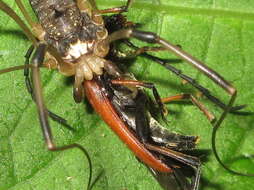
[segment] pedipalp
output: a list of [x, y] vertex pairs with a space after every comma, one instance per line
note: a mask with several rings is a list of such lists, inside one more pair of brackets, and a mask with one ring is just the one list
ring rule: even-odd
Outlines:
[[[181, 78], [187, 81], [206, 96], [210, 100], [223, 109], [223, 112], [214, 126], [212, 137], [212, 146], [217, 160], [227, 170], [239, 175], [254, 176], [251, 174], [243, 174], [232, 170], [223, 163], [218, 156], [215, 144], [216, 132], [229, 112], [237, 111], [245, 106], [233, 106], [235, 100], [237, 95], [237, 90], [219, 74], [180, 48], [163, 39], [154, 33], [141, 31], [131, 28], [119, 30], [109, 35], [105, 26], [102, 14], [111, 13], [121, 13], [127, 11], [133, 1], [129, 0], [124, 6], [100, 10], [98, 9], [94, 0], [82, 1], [66, 1], [63, 6], [61, 1], [52, 1], [50, 6], [33, 0], [30, 1], [40, 21], [39, 23], [33, 22], [31, 18], [23, 5], [21, 0], [15, 0], [26, 20], [32, 29], [32, 33], [29, 29], [13, 10], [0, 0], [0, 9], [14, 19], [19, 26], [23, 29], [26, 35], [32, 42], [36, 50], [33, 56], [30, 64], [29, 59], [32, 54], [32, 48], [27, 51], [26, 58], [26, 62], [24, 66], [18, 66], [0, 71], [0, 74], [10, 72], [15, 70], [24, 69], [25, 79], [27, 90], [36, 104], [43, 134], [47, 147], [51, 151], [60, 151], [75, 148], [80, 149], [87, 157], [90, 169], [89, 178], [87, 189], [91, 189], [92, 167], [90, 158], [86, 150], [80, 145], [76, 143], [61, 147], [55, 145], [49, 124], [48, 117], [56, 121], [62, 125], [72, 130], [65, 120], [56, 114], [47, 109], [44, 103], [41, 83], [40, 78], [40, 69], [42, 66], [50, 69], [56, 69], [61, 73], [68, 76], [75, 76], [75, 81], [73, 87], [73, 96], [76, 103], [81, 103], [85, 96], [85, 90], [90, 92], [90, 101], [98, 102], [93, 105], [95, 109], [99, 110], [100, 106], [104, 106], [104, 112], [100, 113], [105, 121], [113, 128], [112, 119], [120, 125], [119, 129], [114, 129], [123, 141], [127, 143], [132, 151], [152, 170], [156, 169], [160, 171], [168, 172], [168, 174], [175, 174], [176, 169], [181, 168], [181, 164], [189, 166], [193, 169], [195, 174], [191, 180], [191, 187], [188, 182], [183, 182], [183, 186], [187, 185], [186, 189], [197, 190], [200, 177], [201, 164], [199, 159], [181, 152], [183, 150], [191, 150], [195, 148], [199, 138], [195, 136], [186, 136], [173, 133], [165, 133], [171, 138], [167, 138], [162, 135], [164, 131], [158, 128], [155, 120], [147, 114], [146, 101], [142, 102], [146, 95], [134, 97], [138, 99], [127, 98], [127, 101], [136, 101], [136, 106], [135, 115], [129, 118], [127, 114], [123, 111], [123, 115], [118, 110], [111, 109], [110, 104], [115, 103], [107, 95], [111, 93], [106, 89], [100, 89], [101, 78], [105, 73], [116, 77], [108, 82], [113, 86], [130, 86], [138, 91], [138, 87], [141, 86], [152, 89], [157, 104], [162, 117], [164, 111], [163, 102], [171, 101], [172, 99], [161, 99], [153, 83], [143, 82], [135, 80], [122, 79], [123, 75], [117, 68], [111, 65], [109, 61], [105, 59], [111, 47], [110, 46], [115, 40], [134, 38], [149, 43], [159, 44], [159, 47], [151, 48], [147, 47], [137, 48], [131, 45], [136, 50], [135, 55], [144, 55], [150, 58]], [[226, 104], [211, 94], [208, 89], [198, 84], [195, 80], [161, 59], [157, 58], [146, 53], [149, 51], [160, 51], [166, 50], [175, 54], [207, 76], [231, 96], [230, 101]], [[191, 95], [179, 95], [173, 99], [189, 99], [204, 113], [211, 123], [214, 119], [213, 115]], [[164, 160], [172, 159], [182, 163], [178, 165], [172, 165]], [[130, 129], [125, 126], [126, 123], [134, 123], [134, 128]], [[93, 97], [100, 94], [103, 98], [104, 102]], [[52, 13], [54, 19], [46, 17]], [[129, 144], [137, 144], [136, 149]], [[29, 76], [29, 68], [32, 72], [32, 77]], [[127, 27], [134, 27], [131, 22]], [[59, 24], [59, 18], [64, 24]], [[118, 116], [123, 116], [116, 118], [117, 112], [118, 111]], [[156, 136], [156, 130], [160, 131]], [[105, 112], [111, 110], [110, 114]]]

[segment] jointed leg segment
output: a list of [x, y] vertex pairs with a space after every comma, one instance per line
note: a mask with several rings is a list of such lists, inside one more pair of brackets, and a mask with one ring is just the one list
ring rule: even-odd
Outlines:
[[154, 84], [152, 83], [144, 82], [133, 80], [111, 80], [112, 84], [124, 85], [131, 86], [141, 86], [147, 88], [152, 89], [154, 97], [156, 102], [159, 107], [161, 114], [162, 118], [163, 118], [165, 122], [166, 120], [164, 114], [165, 113], [165, 109], [160, 97], [160, 96]]
[[169, 67], [171, 71], [181, 76], [184, 80], [192, 82], [191, 84], [197, 88], [206, 96], [212, 101], [218, 104], [222, 107], [224, 108], [224, 114], [221, 115], [221, 117], [215, 125], [216, 126], [218, 125], [220, 120], [222, 120], [220, 123], [222, 122], [227, 114], [232, 108], [237, 92], [235, 88], [216, 72], [211, 69], [207, 66], [182, 50], [180, 48], [161, 38], [154, 33], [149, 32], [145, 32], [133, 29], [122, 29], [111, 34], [103, 43], [108, 44], [116, 40], [133, 37], [145, 42], [152, 43], [156, 43], [167, 49], [168, 51], [172, 52], [195, 67], [206, 75], [225, 90], [229, 95], [230, 93], [231, 98], [229, 102], [225, 107], [217, 98], [211, 95], [209, 91], [201, 86], [196, 84], [196, 82], [191, 78], [185, 75], [181, 75], [181, 71], [177, 70], [171, 66], [169, 65], [165, 66], [166, 68]]
[[37, 41], [36, 38], [35, 38], [30, 30], [26, 25], [14, 11], [6, 4], [2, 1], [0, 0], [0, 10], [1, 10], [9, 16], [20, 26], [27, 37], [35, 46], [37, 45]]
[[[24, 74], [26, 87], [28, 92], [31, 96], [34, 101], [35, 101], [34, 95], [34, 91], [29, 72], [30, 67], [26, 67], [24, 70]], [[68, 125], [67, 121], [63, 118], [59, 116], [51, 111], [47, 109], [48, 115], [51, 119], [57, 122], [68, 129], [72, 131], [75, 131], [75, 129], [69, 125]], [[28, 50], [25, 56], [25, 65], [29, 65], [29, 60], [34, 49], [34, 48], [33, 44]]]
[[109, 44], [114, 41], [121, 39], [127, 38], [131, 38], [131, 37], [150, 43], [155, 43], [160, 45], [169, 51], [175, 54], [180, 57], [188, 63], [192, 65], [202, 72], [210, 78], [216, 83], [224, 89], [232, 96], [236, 93], [236, 89], [221, 76], [216, 72], [198, 60], [182, 50], [180, 48], [161, 38], [154, 33], [150, 32], [146, 32], [133, 29], [124, 29], [117, 31], [110, 35], [104, 42], [105, 44]]
[[39, 44], [38, 48], [36, 50], [32, 59], [32, 65], [33, 63], [32, 71], [33, 89], [34, 99], [36, 103], [40, 122], [44, 138], [47, 146], [50, 151], [60, 151], [74, 148], [78, 148], [80, 150], [85, 154], [87, 158], [89, 163], [90, 173], [88, 185], [88, 189], [90, 189], [92, 174], [92, 169], [91, 160], [88, 153], [81, 145], [77, 144], [76, 143], [64, 146], [59, 147], [54, 144], [53, 139], [52, 133], [50, 127], [48, 119], [48, 112], [46, 107], [44, 104], [40, 75], [40, 67], [44, 60], [44, 58], [46, 51], [46, 45], [44, 44]]
[[15, 0], [15, 1], [23, 15], [30, 26], [31, 27], [33, 27], [35, 23], [32, 21], [32, 19], [26, 10], [21, 0]]
[[203, 104], [196, 99], [193, 95], [189, 94], [181, 94], [177, 95], [164, 98], [162, 98], [162, 102], [165, 103], [171, 102], [173, 101], [184, 100], [188, 99], [186, 100], [191, 100], [191, 102], [201, 110], [210, 122], [213, 122], [215, 118], [215, 116], [210, 112], [206, 108]]
[[[218, 120], [212, 125], [214, 126], [212, 134], [212, 148], [218, 162], [228, 171], [235, 174], [245, 176], [254, 176], [254, 174], [248, 174], [237, 172], [229, 168], [223, 163], [218, 155], [215, 143], [216, 133], [221, 124], [226, 117], [229, 112], [234, 112], [238, 110], [243, 108], [245, 106], [239, 106], [233, 107], [237, 95], [237, 91], [232, 85], [216, 72], [192, 56], [182, 50], [178, 47], [165, 40], [158, 36], [154, 33], [150, 32], [146, 32], [133, 29], [123, 29], [113, 33], [104, 41], [104, 45], [109, 44], [114, 41], [122, 39], [134, 38], [150, 43], [155, 43], [160, 45], [181, 58], [190, 64], [210, 78], [213, 81], [227, 92], [231, 97], [227, 104], [222, 103], [219, 99], [211, 95], [209, 91], [205, 88], [196, 83], [194, 80], [186, 75], [183, 75], [180, 70], [177, 69], [168, 64], [163, 63], [162, 65], [169, 70], [179, 76], [183, 79], [189, 82], [196, 88], [201, 92], [210, 100], [215, 103], [222, 108], [223, 108], [223, 112], [220, 116]], [[158, 63], [162, 60], [158, 59]]]

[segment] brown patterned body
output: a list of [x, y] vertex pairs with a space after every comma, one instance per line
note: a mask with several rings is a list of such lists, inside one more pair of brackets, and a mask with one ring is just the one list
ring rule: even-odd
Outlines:
[[[74, 0], [30, 0], [30, 3], [45, 33], [44, 38], [45, 42], [55, 48], [62, 58], [68, 62], [75, 62], [81, 55], [85, 54], [92, 53], [96, 42], [107, 37], [107, 32], [104, 27], [104, 23], [99, 23], [92, 18], [92, 14], [86, 9], [82, 10]], [[81, 44], [80, 47], [73, 50], [72, 47], [76, 44]], [[102, 33], [104, 35], [98, 35]], [[80, 51], [78, 52], [72, 52], [74, 51]]]

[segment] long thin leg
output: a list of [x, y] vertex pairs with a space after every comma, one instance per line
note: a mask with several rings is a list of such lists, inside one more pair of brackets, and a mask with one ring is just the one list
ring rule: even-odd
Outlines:
[[[114, 41], [121, 39], [127, 38], [131, 38], [131, 37], [150, 43], [156, 43], [167, 49], [168, 51], [172, 52], [183, 59], [184, 60], [188, 63], [192, 65], [200, 71], [204, 73], [206, 75], [217, 84], [220, 86], [228, 93], [232, 96], [236, 96], [237, 91], [234, 87], [221, 76], [216, 72], [198, 60], [182, 50], [180, 48], [161, 38], [154, 33], [150, 32], [146, 32], [133, 29], [123, 29], [113, 33], [104, 41], [104, 45], [107, 45]], [[235, 98], [230, 98], [233, 99]]]
[[139, 48], [134, 52], [132, 53], [137, 56], [143, 53], [148, 52], [154, 52], [165, 51], [166, 49], [162, 47], [153, 47], [146, 46]]
[[[29, 77], [29, 68], [25, 68], [27, 69], [24, 69], [24, 73], [25, 79], [26, 88], [29, 94], [31, 95], [32, 99], [34, 99], [33, 93], [32, 84]], [[33, 44], [28, 50], [25, 56], [25, 65], [28, 65], [29, 64], [29, 60], [34, 49], [34, 48]]]
[[113, 52], [113, 56], [114, 56], [119, 59], [132, 59], [147, 52], [154, 52], [165, 51], [166, 49], [162, 47], [153, 47], [143, 46], [145, 47], [137, 48], [133, 51], [128, 52], [124, 52], [117, 50], [114, 49]]
[[236, 90], [233, 86], [215, 71], [210, 68], [183, 50], [177, 46], [174, 45], [158, 36], [154, 33], [141, 31], [135, 30], [121, 30], [123, 31], [130, 32], [129, 37], [133, 37], [146, 42], [151, 43], [156, 43], [161, 45], [161, 46], [166, 48], [166, 49], [180, 57], [188, 63], [195, 67], [196, 68], [207, 76], [217, 84], [223, 88], [226, 92], [232, 96], [236, 96], [237, 91]]
[[[59, 116], [51, 111], [47, 109], [48, 114], [51, 119], [57, 122], [68, 129], [68, 130], [75, 131], [75, 129], [69, 125], [68, 126], [67, 120]], [[26, 88], [28, 92], [31, 96], [34, 101], [35, 101], [34, 95], [34, 91], [32, 85], [33, 87], [30, 77], [29, 73], [29, 69], [27, 66], [24, 70], [24, 74], [25, 80]], [[33, 44], [28, 50], [25, 56], [25, 65], [29, 65], [29, 60], [34, 49], [34, 48]]]
[[[112, 8], [101, 10], [97, 9], [97, 7], [94, 1], [92, 0], [88, 1], [90, 2], [89, 6], [87, 1], [79, 0], [78, 1], [78, 3], [77, 3], [80, 9], [80, 10], [84, 10], [91, 13], [92, 14], [92, 18], [94, 22], [100, 25], [100, 24], [104, 25], [104, 21], [102, 17], [102, 15], [109, 13], [119, 13], [126, 12], [131, 4], [132, 0], [128, 0], [126, 5], [124, 6]], [[91, 7], [89, 10], [90, 5], [92, 5], [94, 9], [91, 10]]]
[[235, 171], [226, 166], [221, 160], [218, 154], [216, 146], [216, 133], [221, 124], [228, 114], [232, 108], [233, 105], [237, 95], [237, 92], [235, 88], [216, 72], [211, 69], [195, 58], [183, 51], [181, 49], [174, 45], [159, 37], [153, 33], [138, 31], [133, 31], [135, 32], [129, 35], [133, 37], [150, 43], [158, 43], [161, 45], [174, 53], [202, 72], [217, 84], [223, 88], [231, 97], [228, 104], [226, 106], [218, 121], [214, 124], [214, 126], [212, 134], [212, 148], [215, 156], [217, 160], [221, 165], [223, 168], [230, 172], [238, 175], [247, 176], [254, 176], [254, 174], [243, 173]]
[[212, 113], [208, 111], [204, 105], [196, 99], [193, 95], [189, 94], [179, 94], [177, 95], [164, 98], [162, 98], [162, 103], [168, 103], [174, 101], [183, 100], [188, 99], [186, 100], [191, 100], [191, 102], [201, 110], [210, 122], [214, 121], [215, 117]]
[[36, 39], [30, 30], [17, 14], [5, 3], [1, 0], [0, 1], [0, 9], [12, 18], [22, 29], [29, 40], [33, 42], [34, 46], [37, 46], [37, 41]]
[[53, 137], [51, 131], [48, 119], [48, 112], [44, 104], [42, 91], [40, 75], [40, 70], [39, 72], [40, 67], [43, 62], [46, 51], [46, 45], [44, 44], [39, 44], [38, 48], [37, 48], [33, 57], [32, 60], [33, 67], [32, 68], [32, 73], [34, 98], [36, 103], [41, 127], [43, 134], [47, 147], [50, 151], [61, 151], [69, 149], [76, 148], [82, 151], [86, 156], [87, 157], [90, 169], [90, 174], [87, 189], [90, 189], [91, 182], [92, 176], [92, 167], [91, 160], [87, 151], [80, 145], [75, 143], [70, 145], [59, 147], [56, 146], [53, 141]]
[[[149, 54], [145, 52], [144, 52], [140, 54], [140, 55], [153, 61], [159, 64], [165, 68], [170, 71], [174, 74], [178, 76], [190, 84], [197, 89], [205, 96], [211, 101], [224, 110], [226, 107], [226, 105], [220, 100], [216, 97], [212, 95], [208, 89], [198, 84], [194, 79], [189, 76], [182, 73], [182, 71], [176, 68], [170, 64], [171, 62], [171, 60], [163, 59], [160, 58]], [[134, 44], [127, 40], [125, 40], [124, 43], [126, 44], [130, 47], [136, 50], [136, 52], [138, 52], [140, 48], [134, 45]], [[230, 112], [234, 113], [241, 109], [245, 107], [247, 105], [238, 105], [240, 106], [235, 106], [230, 109]]]
[[[93, 9], [98, 10], [98, 8], [97, 8], [95, 0], [88, 0], [91, 5]], [[130, 7], [134, 0], [127, 0], [127, 2], [125, 6], [123, 7], [126, 7], [126, 11], [127, 11], [129, 7]]]
[[15, 0], [15, 1], [22, 13], [26, 20], [30, 26], [31, 27], [33, 27], [34, 23], [35, 24], [32, 20], [32, 19], [26, 10], [21, 0]]
[[41, 25], [40, 24], [33, 21], [31, 17], [28, 13], [21, 0], [15, 0], [15, 1], [23, 15], [26, 20], [32, 29], [33, 33], [35, 34], [38, 39], [42, 40], [44, 38], [42, 37], [44, 32]]
[[16, 71], [19, 70], [23, 70], [27, 68], [32, 68], [32, 65], [28, 64], [30, 65], [22, 65], [10, 67], [5, 69], [1, 69], [0, 71], [0, 75], [3, 74], [10, 72]]
[[[101, 46], [108, 46], [111, 42], [122, 39], [130, 38], [132, 37], [145, 42], [150, 43], [158, 44], [160, 45], [181, 58], [191, 65], [193, 66], [204, 74], [227, 92], [231, 97], [229, 101], [226, 105], [224, 109], [217, 122], [213, 123], [214, 127], [212, 134], [212, 145], [213, 151], [219, 163], [227, 170], [233, 173], [240, 175], [250, 176], [254, 176], [254, 174], [245, 174], [234, 171], [227, 167], [221, 160], [218, 155], [215, 142], [216, 140], [216, 133], [221, 124], [231, 110], [236, 98], [237, 94], [237, 90], [227, 81], [215, 71], [204, 64], [178, 47], [163, 39], [154, 33], [150, 32], [146, 32], [133, 29], [123, 29], [118, 31], [117, 31], [108, 36], [106, 40], [102, 42]], [[178, 70], [173, 71], [179, 75]], [[187, 77], [186, 81], [191, 80]], [[201, 88], [202, 90], [206, 91], [206, 89]], [[205, 92], [209, 95], [211, 93]], [[214, 99], [211, 96], [210, 99]], [[192, 83], [195, 84], [195, 82]], [[166, 65], [169, 66], [171, 65]]]
[[77, 0], [77, 4], [78, 6], [81, 10], [85, 10], [89, 12], [94, 12], [92, 13], [96, 16], [109, 13], [118, 13], [127, 12], [129, 7], [130, 7], [133, 1], [134, 0], [127, 0], [126, 5], [118, 7], [111, 8], [100, 10], [98, 8], [96, 4], [95, 0]]

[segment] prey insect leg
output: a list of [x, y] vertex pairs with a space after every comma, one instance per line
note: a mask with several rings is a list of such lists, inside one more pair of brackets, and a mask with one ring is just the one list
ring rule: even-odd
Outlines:
[[124, 85], [131, 86], [140, 86], [151, 89], [153, 93], [155, 100], [157, 104], [158, 105], [161, 112], [162, 119], [166, 121], [164, 114], [165, 110], [164, 106], [162, 102], [159, 94], [154, 84], [153, 83], [137, 81], [135, 80], [111, 80], [112, 84]]
[[183, 59], [193, 66], [206, 75], [217, 84], [223, 88], [226, 92], [232, 96], [232, 97], [229, 104], [227, 107], [231, 107], [229, 105], [233, 103], [237, 92], [235, 88], [221, 76], [216, 72], [211, 69], [207, 66], [182, 50], [178, 47], [161, 38], [154, 33], [150, 32], [146, 32], [133, 29], [123, 29], [118, 31], [111, 34], [106, 40], [102, 42], [103, 44], [101, 45], [109, 44], [114, 41], [121, 39], [127, 38], [131, 38], [131, 37], [150, 43], [154, 43], [159, 44], [163, 47], [167, 49], [168, 51], [172, 52]]
[[215, 117], [212, 113], [207, 110], [205, 106], [200, 102], [191, 94], [179, 94], [177, 95], [164, 98], [162, 98], [162, 102], [164, 103], [173, 102], [171, 101], [185, 100], [185, 99], [189, 100], [202, 111], [209, 121], [212, 122], [214, 121]]
[[[141, 52], [141, 54], [140, 55], [145, 57], [159, 64], [176, 75], [190, 84], [198, 90], [211, 101], [224, 110], [226, 107], [226, 105], [220, 100], [216, 97], [212, 95], [210, 91], [206, 88], [197, 83], [196, 80], [195, 80], [189, 76], [182, 73], [182, 71], [176, 68], [170, 64], [170, 60], [162, 59], [153, 55], [151, 55], [145, 52]], [[124, 43], [128, 45], [130, 47], [136, 50], [135, 52], [139, 52], [139, 49], [143, 49], [136, 46], [134, 44], [127, 40], [125, 40]], [[240, 106], [235, 106], [231, 107], [230, 112], [235, 112], [245, 107], [245, 105], [238, 105]]]
[[[223, 110], [223, 111], [218, 120], [212, 125], [214, 126], [212, 134], [212, 148], [216, 158], [219, 163], [227, 170], [232, 173], [245, 176], [254, 176], [254, 174], [246, 174], [237, 172], [227, 167], [221, 160], [217, 152], [216, 145], [216, 133], [221, 124], [224, 120], [229, 112], [231, 111], [237, 95], [237, 90], [227, 81], [215, 71], [207, 66], [206, 65], [178, 47], [163, 39], [159, 36], [154, 33], [150, 32], [141, 31], [130, 28], [126, 29], [119, 30], [115, 32], [108, 36], [108, 38], [103, 41], [101, 45], [102, 47], [107, 45], [114, 41], [122, 39], [134, 38], [148, 43], [157, 44], [167, 49], [168, 51], [173, 53], [191, 65], [204, 74], [209, 78], [215, 83], [223, 89], [230, 95], [230, 99]], [[179, 75], [180, 74], [176, 69], [175, 73]], [[207, 90], [202, 87], [201, 88], [203, 90]], [[210, 93], [207, 92], [209, 96]]]
[[[136, 98], [135, 122], [136, 124], [136, 133], [138, 137], [142, 142], [146, 148], [152, 152], [160, 154], [158, 156], [162, 160], [166, 162], [172, 159], [177, 161], [192, 168], [195, 174], [194, 173], [194, 178], [191, 179], [191, 185], [189, 188], [185, 188], [183, 189], [193, 190], [197, 190], [199, 185], [200, 176], [201, 170], [201, 163], [199, 159], [195, 157], [191, 156], [175, 151], [172, 150], [161, 145], [156, 143], [151, 137], [151, 130], [146, 112], [146, 107], [147, 99], [144, 93], [139, 93]], [[182, 166], [174, 165], [170, 165], [173, 171]], [[187, 183], [183, 183], [182, 186], [185, 187]], [[170, 140], [169, 143], [171, 142]]]

